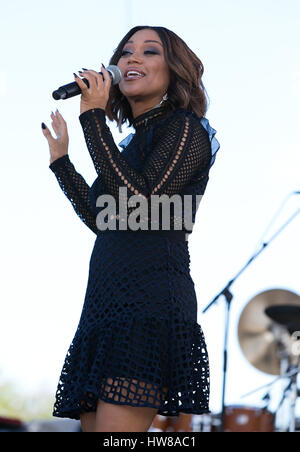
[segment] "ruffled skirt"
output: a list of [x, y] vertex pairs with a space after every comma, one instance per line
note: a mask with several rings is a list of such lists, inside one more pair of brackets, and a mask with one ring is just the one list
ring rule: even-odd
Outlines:
[[79, 419], [81, 413], [96, 411], [99, 399], [115, 404], [157, 408], [157, 414], [177, 417], [180, 413], [201, 414], [209, 411], [209, 366], [207, 350], [202, 330], [197, 321], [197, 304], [194, 283], [190, 275], [190, 257], [187, 241], [181, 241], [146, 233], [119, 231], [107, 231], [97, 236], [90, 261], [88, 283], [82, 312], [78, 327], [65, 359], [57, 389], [53, 416]]

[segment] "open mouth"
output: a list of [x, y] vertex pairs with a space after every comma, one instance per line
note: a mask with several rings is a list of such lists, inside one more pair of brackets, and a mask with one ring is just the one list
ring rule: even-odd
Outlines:
[[145, 77], [145, 74], [139, 71], [133, 70], [127, 70], [125, 74], [125, 80], [132, 80], [139, 79]]

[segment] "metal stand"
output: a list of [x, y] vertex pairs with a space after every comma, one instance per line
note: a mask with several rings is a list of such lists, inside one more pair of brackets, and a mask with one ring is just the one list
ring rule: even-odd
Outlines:
[[300, 394], [297, 388], [297, 377], [300, 372], [300, 367], [291, 366], [287, 373], [281, 375], [273, 380], [272, 382], [260, 387], [245, 394], [241, 397], [244, 398], [250, 396], [257, 392], [263, 390], [261, 389], [269, 388], [282, 379], [289, 378], [290, 380], [286, 388], [284, 389], [283, 394], [276, 411], [277, 412], [282, 405], [287, 396], [286, 394], [290, 391], [290, 401], [291, 399], [290, 408], [290, 415], [288, 432], [295, 432], [296, 428], [296, 422], [295, 411], [297, 398], [300, 396]]
[[295, 373], [291, 374], [290, 381], [288, 388], [286, 389], [291, 391], [290, 392], [289, 396], [290, 400], [290, 409], [289, 428], [289, 432], [295, 432], [296, 430], [296, 404], [298, 396], [297, 379], [299, 369], [297, 369], [297, 366], [291, 366], [290, 370]]
[[259, 250], [255, 253], [253, 255], [246, 264], [236, 275], [233, 279], [229, 281], [225, 287], [206, 307], [201, 313], [206, 313], [209, 308], [216, 303], [220, 296], [224, 294], [227, 304], [227, 309], [225, 323], [224, 352], [223, 353], [224, 358], [223, 375], [222, 402], [222, 431], [224, 431], [225, 409], [226, 383], [227, 372], [228, 362], [228, 339], [229, 323], [230, 311], [231, 303], [233, 296], [229, 289], [235, 281], [245, 270], [262, 252], [282, 231], [300, 212], [299, 208], [278, 231], [272, 236], [268, 242], [264, 242]]
[[224, 297], [225, 296], [227, 304], [226, 316], [225, 325], [224, 348], [223, 363], [223, 380], [222, 403], [222, 408], [221, 425], [222, 431], [224, 431], [225, 413], [225, 389], [226, 385], [227, 367], [228, 345], [229, 320], [230, 312], [230, 304], [233, 297], [232, 293], [226, 288], [225, 288], [223, 292]]

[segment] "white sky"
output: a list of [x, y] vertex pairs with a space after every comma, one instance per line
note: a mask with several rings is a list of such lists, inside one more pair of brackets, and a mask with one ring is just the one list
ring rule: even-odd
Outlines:
[[[1, 5], [0, 32], [0, 97], [1, 201], [2, 211], [1, 256], [0, 379], [12, 381], [29, 392], [46, 387], [54, 393], [66, 353], [77, 327], [87, 284], [89, 260], [96, 236], [80, 221], [49, 168], [49, 148], [39, 126], [42, 121], [50, 125], [50, 112], [58, 107], [68, 123], [70, 139], [69, 158], [89, 184], [95, 180], [96, 174], [86, 147], [79, 121], [79, 97], [59, 102], [53, 100], [51, 94], [54, 89], [73, 80], [73, 73], [84, 67], [99, 69], [102, 62], [106, 65], [113, 51], [128, 29], [136, 25], [160, 25], [174, 30], [198, 54], [205, 67], [203, 81], [211, 100], [207, 116], [221, 145], [197, 217], [197, 222], [190, 240], [191, 271], [197, 290], [199, 321], [205, 332], [211, 360], [211, 410], [219, 411], [221, 404], [222, 374], [222, 354], [225, 304], [223, 298], [203, 316], [202, 310], [250, 258], [258, 241], [285, 197], [294, 190], [300, 190], [299, 170], [300, 32], [300, 4], [298, 0], [191, 0], [184, 2], [176, 0], [153, 1], [114, 0], [112, 4], [102, 1], [56, 1], [47, 2], [14, 0]], [[300, 293], [300, 255], [299, 236], [300, 216], [298, 216], [232, 286], [233, 296], [230, 329], [227, 404], [259, 404], [264, 390], [251, 398], [241, 399], [242, 395], [273, 380], [272, 376], [261, 373], [251, 366], [240, 351], [237, 335], [238, 317], [245, 306], [257, 293], [278, 287]], [[292, 196], [268, 236], [269, 238], [299, 207], [300, 196]], [[117, 143], [131, 131], [125, 129], [121, 136], [112, 128]]]

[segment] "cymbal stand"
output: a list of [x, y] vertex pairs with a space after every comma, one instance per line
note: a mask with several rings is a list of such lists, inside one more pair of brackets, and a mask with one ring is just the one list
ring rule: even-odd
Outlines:
[[287, 374], [276, 377], [273, 381], [257, 388], [247, 393], [242, 395], [241, 398], [245, 398], [250, 396], [263, 389], [268, 388], [272, 386], [279, 381], [284, 378], [289, 378], [296, 373], [300, 373], [300, 367], [288, 372]]
[[[290, 392], [289, 396], [290, 400], [290, 411], [289, 428], [289, 432], [295, 432], [296, 428], [296, 404], [298, 396], [297, 381], [298, 374], [299, 372], [299, 368], [298, 371], [293, 374], [290, 378], [289, 389], [290, 387]], [[294, 370], [298, 367], [293, 365], [292, 367], [291, 365], [291, 370]], [[298, 359], [298, 364], [299, 366], [300, 362]]]
[[215, 304], [223, 294], [227, 303], [227, 307], [225, 323], [224, 345], [223, 352], [223, 376], [222, 399], [222, 431], [224, 431], [225, 407], [226, 380], [227, 376], [228, 360], [228, 342], [229, 320], [230, 311], [231, 303], [233, 295], [229, 290], [231, 286], [235, 281], [246, 269], [282, 231], [300, 212], [299, 208], [279, 229], [269, 240], [268, 242], [263, 242], [260, 249], [252, 255], [252, 256], [249, 260], [241, 269], [227, 284], [224, 289], [222, 289], [206, 307], [202, 312], [204, 314], [211, 306]]
[[[284, 401], [286, 397], [286, 393], [291, 389], [291, 398], [290, 411], [289, 428], [289, 432], [295, 432], [295, 415], [296, 401], [298, 397], [297, 382], [297, 376], [300, 372], [300, 367], [291, 366], [289, 370], [286, 374], [283, 374], [276, 378], [271, 382], [247, 393], [241, 396], [241, 398], [245, 398], [257, 392], [263, 390], [261, 389], [269, 388], [282, 379], [289, 378], [290, 380], [287, 387], [285, 388], [283, 396], [277, 408], [276, 412], [278, 411]], [[299, 358], [298, 366], [300, 365], [300, 356]]]

